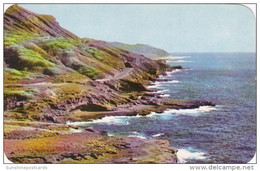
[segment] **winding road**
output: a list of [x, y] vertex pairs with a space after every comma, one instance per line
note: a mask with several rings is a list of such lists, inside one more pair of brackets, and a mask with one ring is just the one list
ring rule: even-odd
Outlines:
[[[99, 82], [104, 82], [112, 80], [118, 80], [123, 78], [127, 76], [132, 72], [134, 71], [134, 68], [132, 67], [126, 67], [123, 71], [118, 73], [114, 76], [109, 75], [108, 78], [99, 79], [95, 80]], [[136, 57], [135, 59], [135, 63], [137, 66], [140, 62], [140, 57]]]

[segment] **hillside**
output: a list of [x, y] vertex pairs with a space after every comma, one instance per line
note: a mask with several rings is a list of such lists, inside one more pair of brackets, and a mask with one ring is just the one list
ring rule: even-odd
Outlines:
[[[59, 26], [54, 17], [45, 15], [38, 15], [16, 5], [9, 8], [6, 12], [4, 18], [4, 33], [5, 57], [4, 61], [9, 73], [16, 72], [24, 72], [21, 74], [29, 74], [28, 78], [33, 70], [35, 72], [40, 76], [50, 76], [66, 74], [68, 72], [83, 77], [87, 77], [91, 79], [102, 78], [108, 75], [112, 75], [116, 72], [125, 68], [125, 63], [133, 63], [137, 58], [140, 59], [140, 63], [131, 65], [134, 67], [139, 67], [143, 62], [159, 66], [154, 62], [148, 59], [114, 47], [105, 42], [88, 39], [81, 39], [65, 29]], [[19, 62], [19, 66], [15, 64]], [[18, 61], [15, 63], [12, 61]]]
[[36, 14], [18, 6], [14, 5], [7, 9], [4, 15], [4, 135], [4, 151], [9, 160], [16, 163], [177, 163], [177, 150], [171, 147], [168, 141], [143, 139], [135, 137], [122, 137], [108, 136], [106, 132], [101, 132], [87, 126], [79, 127], [67, 123], [79, 121], [90, 121], [107, 116], [128, 115], [146, 115], [154, 111], [161, 112], [169, 108], [183, 109], [188, 108], [195, 108], [201, 105], [212, 105], [208, 102], [188, 101], [163, 98], [159, 94], [147, 89], [147, 85], [156, 80], [158, 76], [174, 69], [161, 60], [155, 61], [138, 54], [113, 46], [108, 42], [79, 37], [60, 26], [53, 16]]
[[153, 59], [154, 58], [169, 56], [170, 56], [170, 54], [164, 50], [162, 49], [157, 48], [149, 45], [141, 44], [129, 45], [131, 44], [126, 44], [118, 42], [111, 42], [112, 45], [119, 48], [135, 53], [140, 54]]
[[[119, 140], [115, 137], [110, 138], [96, 131], [84, 131], [80, 134], [71, 133], [72, 126], [67, 125], [66, 121], [77, 121], [88, 120], [103, 116], [94, 114], [89, 115], [87, 111], [100, 111], [106, 112], [116, 110], [122, 105], [122, 110], [129, 106], [129, 102], [133, 102], [135, 97], [145, 89], [143, 84], [147, 81], [155, 78], [159, 73], [164, 71], [167, 67], [163, 62], [156, 62], [142, 56], [115, 47], [106, 42], [89, 39], [82, 39], [60, 26], [53, 16], [37, 14], [13, 4], [4, 14], [4, 117], [5, 153], [11, 161], [18, 163], [53, 163], [66, 162], [73, 163], [77, 162], [84, 163], [114, 161], [113, 157], [119, 161], [130, 157], [124, 148], [119, 148], [121, 143], [129, 144], [133, 140], [126, 138]], [[154, 142], [136, 139], [139, 143], [147, 146], [168, 148], [169, 145], [158, 145]], [[60, 151], [60, 145], [66, 142], [70, 142], [69, 146]], [[93, 147], [93, 143], [98, 140], [102, 147]], [[76, 146], [85, 144], [85, 149], [74, 148]], [[128, 151], [139, 150], [129, 146]], [[172, 155], [172, 149], [169, 148], [169, 155]], [[134, 113], [129, 110], [123, 113]], [[84, 138], [86, 134], [90, 138]], [[75, 137], [79, 141], [74, 141]], [[167, 161], [162, 158], [162, 162]], [[131, 96], [128, 92], [132, 92]], [[124, 162], [132, 162], [128, 160]]]
[[[154, 78], [161, 71], [166, 69], [164, 63], [160, 62], [156, 62], [144, 57], [115, 47], [106, 42], [89, 39], [80, 39], [75, 35], [60, 26], [53, 16], [49, 16], [36, 14], [18, 6], [14, 5], [7, 10], [4, 16], [4, 77], [5, 85], [10, 85], [5, 90], [5, 101], [12, 101], [18, 97], [22, 99], [29, 99], [47, 92], [42, 88], [38, 90], [31, 84], [42, 82], [44, 86], [51, 83], [59, 84], [58, 83], [68, 84], [75, 83], [78, 87], [83, 86], [79, 83], [89, 84], [89, 81], [94, 80], [110, 78], [118, 78], [119, 73], [121, 82], [127, 84], [130, 82], [142, 82]], [[14, 84], [23, 84], [31, 88], [23, 88], [25, 86], [13, 87]], [[13, 103], [4, 103], [7, 110]], [[128, 71], [132, 72], [128, 72], [124, 75], [120, 74]], [[75, 92], [70, 93], [75, 97]]]

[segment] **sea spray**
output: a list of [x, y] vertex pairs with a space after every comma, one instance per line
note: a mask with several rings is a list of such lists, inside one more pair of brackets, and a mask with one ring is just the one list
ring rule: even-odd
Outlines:
[[106, 116], [100, 119], [96, 119], [91, 121], [83, 122], [85, 121], [79, 122], [67, 122], [67, 125], [86, 126], [88, 126], [92, 124], [98, 125], [99, 124], [104, 125], [102, 124], [109, 125], [129, 125], [132, 119], [135, 118], [150, 117], [159, 116], [157, 117], [168, 115], [173, 115], [171, 116], [178, 115], [187, 115], [194, 116], [209, 112], [215, 110], [217, 110], [218, 106], [214, 107], [215, 106], [200, 106], [199, 108], [189, 109], [168, 109], [166, 110], [162, 113], [151, 112], [149, 115], [138, 115], [140, 114], [133, 116]]
[[193, 159], [194, 160], [205, 160], [206, 158], [205, 153], [201, 152], [196, 152], [190, 151], [186, 149], [178, 149], [177, 155], [178, 161], [178, 163], [185, 163], [189, 160]]
[[204, 113], [209, 113], [207, 112], [213, 111], [218, 109], [218, 106], [214, 107], [215, 106], [200, 106], [199, 108], [189, 109], [168, 109], [166, 110], [162, 113], [151, 112], [149, 115], [143, 116], [146, 117], [159, 117], [167, 115], [172, 115], [170, 116], [179, 115], [183, 115], [196, 116], [200, 115]]
[[171, 95], [169, 94], [161, 94], [160, 97], [169, 97]]
[[68, 125], [85, 126], [88, 126], [92, 124], [98, 124], [115, 125], [127, 125], [129, 124], [129, 120], [128, 122], [130, 116], [106, 116], [100, 119], [96, 119], [91, 121], [83, 122], [85, 121], [79, 122], [67, 122]]
[[163, 133], [160, 133], [152, 135], [152, 137], [159, 137], [165, 134]]
[[181, 71], [181, 69], [174, 69], [176, 70], [168, 71], [166, 73], [167, 76], [171, 75], [175, 73], [177, 73]]
[[[193, 61], [181, 60], [177, 60], [175, 61], [169, 61], [172, 63], [189, 63]], [[169, 62], [168, 61], [168, 63], [169, 63]]]

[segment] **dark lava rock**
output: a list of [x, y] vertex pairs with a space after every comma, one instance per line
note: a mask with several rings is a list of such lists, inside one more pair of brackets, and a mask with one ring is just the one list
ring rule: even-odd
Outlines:
[[177, 66], [173, 66], [170, 68], [175, 69], [183, 69], [183, 67], [179, 65]]
[[97, 155], [96, 155], [93, 153], [91, 153], [90, 156], [95, 159], [98, 159]]
[[95, 133], [99, 133], [99, 132], [91, 127], [86, 127], [84, 130], [88, 132]]

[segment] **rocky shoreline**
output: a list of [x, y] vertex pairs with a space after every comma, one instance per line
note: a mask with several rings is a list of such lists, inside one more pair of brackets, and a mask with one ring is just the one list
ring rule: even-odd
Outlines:
[[[5, 153], [12, 162], [19, 163], [178, 163], [177, 152], [178, 150], [170, 146], [168, 140], [159, 140], [143, 139], [136, 137], [121, 137], [109, 136], [104, 132], [100, 132], [88, 127], [84, 127], [83, 131], [77, 132], [70, 132], [71, 128], [78, 131], [79, 127], [66, 124], [67, 121], [73, 122], [76, 121], [89, 121], [102, 118], [106, 116], [124, 116], [147, 115], [153, 112], [161, 113], [168, 109], [190, 109], [197, 108], [201, 106], [215, 106], [210, 102], [177, 100], [163, 97], [160, 97], [160, 93], [157, 93], [156, 89], [148, 90], [140, 93], [143, 95], [139, 95], [136, 100], [131, 100], [131, 104], [127, 103], [105, 111], [84, 111], [84, 107], [74, 107], [70, 116], [63, 120], [55, 120], [54, 116], [49, 116], [49, 120], [38, 122], [24, 122], [5, 120], [5, 126], [9, 130], [10, 126], [20, 128], [7, 131], [5, 131]], [[165, 81], [158, 78], [152, 81]], [[31, 154], [29, 158], [27, 154]]]
[[[153, 112], [161, 113], [167, 109], [191, 109], [207, 105], [214, 106], [212, 102], [190, 101], [166, 98], [155, 89], [147, 89], [148, 85], [156, 81], [165, 81], [158, 76], [183, 67], [179, 66], [170, 67], [165, 60], [151, 60], [143, 55], [115, 47], [108, 42], [78, 37], [60, 26], [53, 16], [37, 14], [13, 4], [4, 14], [4, 148], [4, 152], [8, 159], [15, 163], [177, 163], [177, 150], [171, 146], [167, 140], [142, 139], [135, 137], [123, 137], [109, 136], [104, 132], [99, 132], [87, 127], [81, 132], [76, 126], [65, 124], [68, 122], [89, 121], [107, 116], [122, 116], [147, 115]], [[71, 128], [78, 130], [71, 133]]]
[[[176, 155], [177, 151], [175, 148], [170, 147], [168, 141], [162, 140], [146, 140], [135, 137], [112, 137], [87, 129], [80, 133], [70, 133], [53, 136], [50, 138], [47, 137], [43, 138], [22, 140], [24, 139], [5, 140], [5, 154], [7, 155], [8, 159], [15, 163], [176, 163], [177, 159]], [[19, 144], [20, 148], [14, 148]], [[37, 148], [41, 148], [40, 152]], [[42, 146], [38, 145], [39, 142]], [[27, 155], [24, 154], [25, 150]]]

